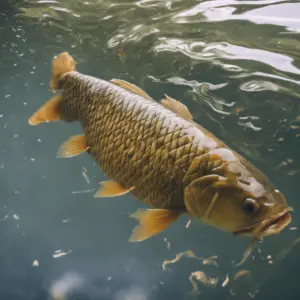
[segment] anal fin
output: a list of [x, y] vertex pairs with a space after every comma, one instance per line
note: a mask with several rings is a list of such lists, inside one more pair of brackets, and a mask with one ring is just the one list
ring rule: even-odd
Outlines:
[[154, 101], [152, 97], [151, 97], [143, 90], [137, 86], [124, 80], [118, 79], [112, 79], [111, 82], [127, 90], [128, 91], [132, 92], [145, 98], [149, 100], [150, 100]]
[[79, 155], [87, 151], [89, 147], [86, 144], [85, 136], [83, 135], [76, 135], [71, 137], [60, 146], [57, 155], [57, 157], [61, 158], [65, 158], [72, 157]]
[[174, 112], [179, 116], [189, 121], [190, 121], [193, 119], [192, 115], [186, 106], [177, 100], [165, 94], [165, 97], [162, 101], [161, 99], [161, 104], [166, 108]]
[[181, 215], [181, 212], [173, 211], [166, 209], [149, 209], [145, 210], [139, 210], [130, 216], [136, 219], [141, 223], [133, 229], [132, 234], [129, 240], [131, 242], [137, 242], [142, 241], [151, 237], [166, 229], [172, 223]]
[[109, 181], [100, 182], [101, 186], [95, 194], [94, 197], [100, 198], [105, 197], [114, 197], [123, 195], [127, 193], [128, 193], [136, 187], [125, 188], [121, 186], [118, 182], [111, 180], [107, 180]]
[[63, 120], [63, 116], [60, 112], [60, 106], [62, 99], [63, 99], [61, 95], [56, 95], [49, 100], [42, 106], [29, 118], [28, 123], [31, 125], [38, 125], [41, 123], [58, 121], [59, 120]]

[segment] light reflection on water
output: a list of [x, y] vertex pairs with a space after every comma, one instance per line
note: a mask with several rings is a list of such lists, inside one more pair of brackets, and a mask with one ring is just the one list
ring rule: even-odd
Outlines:
[[[2, 65], [0, 96], [2, 100], [0, 115], [0, 127], [2, 142], [0, 146], [1, 202], [1, 230], [4, 241], [0, 253], [4, 261], [2, 272], [4, 285], [0, 288], [0, 294], [18, 299], [44, 299], [59, 288], [72, 294], [74, 283], [81, 299], [186, 299], [193, 288], [188, 278], [192, 272], [201, 271], [220, 280], [216, 288], [206, 287], [203, 282], [199, 284], [201, 297], [207, 299], [245, 299], [255, 296], [260, 299], [283, 295], [295, 299], [286, 291], [297, 287], [290, 271], [298, 259], [295, 250], [291, 249], [298, 234], [298, 230], [287, 230], [279, 236], [270, 238], [259, 244], [249, 261], [242, 267], [251, 270], [251, 276], [236, 282], [233, 278], [237, 270], [231, 263], [240, 259], [249, 241], [223, 233], [194, 221], [186, 229], [187, 217], [180, 220], [164, 233], [140, 244], [129, 244], [127, 240], [135, 223], [127, 216], [144, 205], [128, 196], [117, 199], [94, 200], [92, 193], [104, 177], [87, 155], [63, 161], [55, 158], [58, 146], [71, 135], [80, 132], [79, 125], [49, 124], [32, 129], [27, 124], [28, 116], [49, 97], [50, 59], [60, 51], [69, 51], [77, 61], [80, 71], [106, 79], [121, 78], [137, 84], [158, 100], [166, 93], [184, 102], [191, 110], [195, 119], [259, 166], [285, 194], [290, 205], [295, 208], [292, 226], [298, 226], [297, 199], [300, 166], [298, 153], [300, 132], [299, 85], [300, 61], [299, 55], [300, 3], [287, 1], [185, 1], [181, 0], [167, 1], [150, 0], [138, 1], [81, 1], [77, 0], [45, 1], [28, 0], [5, 6], [1, 12], [0, 32], [2, 39], [0, 60]], [[191, 258], [183, 258], [177, 263], [170, 266], [171, 271], [163, 272], [161, 266], [164, 260], [172, 260], [178, 253], [192, 248], [195, 255], [205, 258], [217, 255], [218, 267]], [[228, 285], [221, 287], [228, 273], [230, 279]], [[281, 284], [273, 284], [289, 277], [289, 283]], [[53, 255], [59, 249], [68, 255]]]

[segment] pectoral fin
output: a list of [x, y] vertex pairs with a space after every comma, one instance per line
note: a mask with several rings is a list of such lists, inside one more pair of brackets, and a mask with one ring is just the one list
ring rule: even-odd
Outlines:
[[130, 192], [130, 191], [134, 189], [134, 187], [126, 188], [122, 187], [118, 182], [112, 180], [108, 180], [100, 183], [102, 185], [98, 190], [94, 196], [95, 197], [99, 198], [104, 197], [114, 197], [123, 195]]
[[149, 100], [151, 100], [153, 101], [152, 97], [151, 97], [143, 90], [137, 86], [124, 80], [118, 79], [112, 79], [111, 82], [127, 90], [128, 91], [132, 92], [141, 96]]
[[142, 241], [151, 237], [155, 235], [164, 230], [181, 215], [181, 213], [165, 209], [149, 209], [145, 210], [139, 210], [130, 216], [138, 220], [141, 223], [133, 229], [132, 234], [129, 240], [131, 242], [137, 242]]
[[176, 113], [179, 116], [189, 121], [190, 121], [193, 119], [192, 115], [186, 106], [177, 100], [173, 98], [172, 98], [165, 94], [165, 97], [162, 101], [161, 99], [161, 103], [164, 107], [169, 109]]
[[86, 145], [86, 141], [84, 135], [76, 135], [71, 137], [61, 145], [58, 151], [57, 156], [57, 157], [61, 158], [65, 158], [72, 157], [79, 155], [88, 150], [89, 147]]
[[40, 123], [49, 122], [53, 122], [59, 120], [63, 120], [63, 116], [60, 112], [60, 105], [62, 101], [62, 96], [60, 95], [56, 95], [49, 100], [42, 106], [29, 118], [28, 123], [31, 125], [39, 125]]

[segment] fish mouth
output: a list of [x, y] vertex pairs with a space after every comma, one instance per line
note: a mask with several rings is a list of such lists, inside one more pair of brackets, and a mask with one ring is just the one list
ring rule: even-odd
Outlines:
[[280, 233], [287, 225], [289, 225], [292, 219], [291, 214], [292, 208], [288, 207], [280, 213], [261, 222], [256, 223], [246, 227], [236, 229], [233, 232], [234, 235], [248, 235], [255, 236], [258, 238], [265, 237], [263, 236], [268, 236]]

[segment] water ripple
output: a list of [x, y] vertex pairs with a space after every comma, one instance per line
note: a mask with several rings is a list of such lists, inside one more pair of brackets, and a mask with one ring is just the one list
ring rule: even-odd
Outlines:
[[[242, 131], [236, 137], [238, 145], [253, 137], [242, 134], [245, 129], [255, 131], [257, 142], [261, 143], [266, 137], [260, 132], [276, 130], [278, 121], [291, 117], [287, 114], [295, 114], [297, 109], [297, 101], [300, 96], [300, 42], [298, 37], [300, 30], [300, 3], [281, 0], [266, 0], [248, 1], [226, 0], [199, 1], [169, 0], [165, 1], [151, 0], [123, 1], [119, 0], [107, 1], [92, 0], [88, 1], [43, 1], [27, 0], [19, 4], [17, 17], [23, 20], [34, 22], [49, 40], [46, 50], [53, 54], [69, 43], [71, 49], [79, 54], [76, 59], [79, 63], [89, 58], [80, 54], [92, 49], [98, 49], [97, 60], [102, 56], [111, 61], [121, 62], [124, 74], [130, 74], [141, 87], [148, 84], [163, 84], [164, 88], [175, 87], [184, 92], [181, 101], [186, 97], [191, 98], [199, 105], [204, 105], [207, 116], [221, 127], [224, 138], [232, 126]], [[259, 118], [244, 120], [239, 117], [255, 115]], [[286, 105], [280, 104], [283, 98]], [[271, 135], [268, 142], [273, 143]]]

